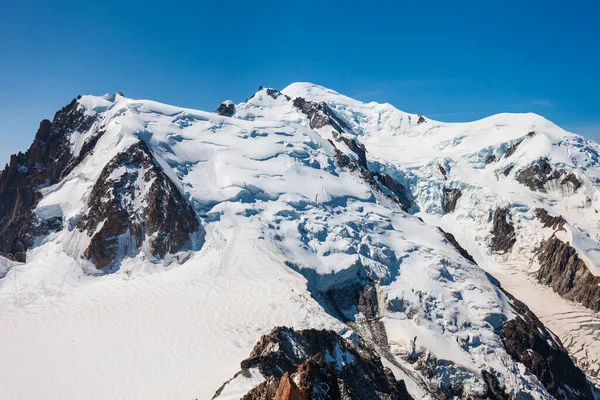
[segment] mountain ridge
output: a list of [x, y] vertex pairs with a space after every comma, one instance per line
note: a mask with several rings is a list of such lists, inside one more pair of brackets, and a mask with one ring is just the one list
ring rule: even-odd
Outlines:
[[[122, 94], [98, 97], [81, 96], [70, 104], [71, 119], [48, 121], [38, 135], [41, 144], [50, 126], [55, 126], [66, 156], [54, 179], [39, 179], [27, 202], [8, 196], [0, 218], [22, 209], [24, 221], [15, 232], [30, 233], [39, 220], [45, 224], [30, 241], [24, 241], [16, 261], [3, 261], [0, 294], [11, 309], [4, 322], [18, 325], [20, 310], [47, 306], [54, 300], [67, 309], [89, 289], [108, 302], [103, 290], [112, 293], [117, 286], [127, 296], [136, 296], [131, 279], [160, 286], [159, 275], [168, 283], [181, 278], [199, 286], [238, 281], [240, 275], [253, 284], [239, 292], [254, 299], [261, 290], [279, 294], [255, 299], [259, 312], [276, 309], [274, 298], [287, 298], [280, 304], [293, 318], [277, 313], [258, 324], [247, 322], [221, 334], [220, 346], [243, 342], [239, 349], [228, 353], [226, 365], [218, 375], [210, 375], [200, 364], [185, 366], [205, 373], [203, 380], [212, 393], [235, 372], [259, 332], [266, 333], [276, 326], [331, 329], [364, 336], [414, 396], [489, 396], [490, 384], [510, 396], [527, 393], [538, 398], [590, 398], [591, 392], [579, 377], [566, 385], [550, 367], [523, 363], [503, 345], [501, 328], [517, 318], [506, 295], [485, 274], [491, 273], [518, 298], [523, 292], [500, 271], [513, 271], [524, 282], [529, 282], [531, 270], [525, 268], [536, 256], [535, 246], [555, 232], [551, 227], [537, 227], [534, 213], [540, 205], [567, 219], [568, 241], [589, 265], [596, 266], [595, 228], [587, 224], [598, 200], [596, 185], [600, 170], [594, 171], [597, 144], [566, 132], [539, 116], [502, 114], [471, 123], [445, 124], [376, 103], [362, 103], [316, 85], [297, 82], [280, 91], [263, 87], [244, 103], [225, 102], [214, 113], [185, 109], [150, 101], [126, 99]], [[244, 296], [231, 303], [230, 292], [215, 286], [194, 311], [229, 327], [234, 322]], [[600, 352], [587, 347], [585, 354], [573, 353], [572, 335], [556, 333], [556, 348], [571, 355], [592, 380]], [[0, 176], [0, 188], [14, 194], [6, 177], [18, 175], [22, 186], [38, 173], [35, 164], [20, 156]], [[495, 234], [506, 236], [512, 227], [516, 236], [496, 254], [489, 245], [492, 235], [491, 212], [502, 206], [506, 225]], [[119, 208], [128, 210], [98, 249], [104, 251], [101, 262], [86, 250]], [[171, 237], [155, 251], [156, 236], [167, 232], [165, 222], [176, 224]], [[169, 204], [157, 218], [145, 210], [148, 204]], [[549, 172], [526, 171], [546, 156]], [[165, 181], [153, 195], [144, 188], [144, 182]], [[174, 338], [161, 324], [152, 326], [159, 338]], [[520, 365], [553, 378], [516, 373]], [[282, 292], [274, 277], [295, 283]], [[201, 353], [210, 359], [206, 343], [195, 341]], [[228, 310], [220, 318], [206, 313], [224, 307]], [[13, 243], [3, 239], [1, 251], [6, 256]], [[584, 331], [583, 339], [594, 341], [594, 334]], [[102, 312], [102, 320], [111, 318], [110, 308]], [[96, 224], [84, 223], [92, 211]], [[247, 261], [261, 259], [268, 268]], [[187, 382], [187, 395], [197, 390]], [[11, 234], [13, 228], [0, 230], [1, 235]], [[30, 320], [32, 327], [47, 320]], [[29, 340], [38, 340], [33, 332], [28, 333]], [[253, 257], [240, 260], [245, 251]], [[315, 315], [303, 314], [305, 306]], [[214, 296], [209, 308], [203, 303]], [[9, 332], [4, 339], [14, 342]]]

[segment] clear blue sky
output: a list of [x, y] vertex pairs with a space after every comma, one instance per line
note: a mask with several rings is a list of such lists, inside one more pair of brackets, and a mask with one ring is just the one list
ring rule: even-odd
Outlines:
[[40, 120], [48, 117], [78, 94], [122, 91], [131, 98], [147, 98], [183, 106], [213, 111], [223, 99], [239, 102], [251, 95], [259, 85], [281, 88], [294, 81], [311, 81], [365, 101], [389, 102], [401, 109], [448, 121], [472, 120], [500, 112], [536, 112], [575, 132], [600, 140], [600, 1], [542, 1], [346, 1], [201, 1], [185, 3], [148, 1], [76, 1], [0, 0], [0, 164], [7, 160], [10, 153], [28, 148]]

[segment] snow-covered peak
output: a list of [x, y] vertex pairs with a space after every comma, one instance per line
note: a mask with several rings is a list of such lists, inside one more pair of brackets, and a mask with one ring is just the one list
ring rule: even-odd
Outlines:
[[[295, 83], [280, 91], [263, 87], [243, 103], [223, 102], [216, 112], [194, 110], [118, 95], [82, 96], [40, 133], [40, 148], [48, 148], [45, 141], [62, 150], [60, 159], [22, 155], [0, 186], [0, 229], [16, 210], [28, 217], [1, 233], [27, 232], [29, 242], [0, 242], [23, 253], [26, 264], [0, 259], [0, 295], [6, 302], [0, 342], [10, 344], [8, 360], [36, 345], [59, 350], [44, 354], [44, 363], [0, 364], [22, 397], [65, 397], [72, 383], [41, 373], [39, 388], [23, 382], [29, 370], [59, 371], [89, 384], [76, 386], [82, 396], [167, 398], [177, 391], [184, 398], [210, 398], [224, 381], [234, 374], [259, 337], [276, 326], [335, 330], [351, 342], [360, 334], [415, 398], [461, 395], [484, 398], [497, 389], [509, 397], [550, 398], [549, 391], [572, 387], [551, 373], [557, 366], [530, 364], [551, 348], [578, 380], [581, 376], [560, 345], [538, 320], [518, 317], [527, 314], [485, 274], [501, 265], [535, 266], [535, 248], [556, 232], [538, 221], [536, 209], [544, 207], [551, 216], [564, 215], [570, 236], [559, 233], [564, 252], [587, 252], [583, 264], [596, 262], [594, 240], [600, 234], [594, 209], [600, 209], [600, 196], [595, 195], [600, 174], [599, 145], [564, 131], [536, 114], [501, 114], [470, 123], [445, 123], [402, 111], [389, 104], [365, 103], [311, 83]], [[517, 332], [513, 345], [522, 343], [518, 334], [530, 333], [542, 348], [514, 349], [507, 345], [505, 332]], [[147, 363], [147, 357], [164, 357], [158, 343], [168, 343], [167, 365]], [[34, 176], [36, 188], [25, 205], [20, 194]], [[110, 372], [116, 385], [106, 385], [106, 374], [88, 375], [91, 367]], [[122, 379], [133, 371], [152, 378], [142, 386], [137, 379]], [[600, 354], [591, 341], [587, 365], [593, 365]], [[71, 330], [68, 335], [43, 335], [64, 326]], [[127, 362], [115, 363], [104, 355], [117, 352]], [[62, 350], [80, 349], [65, 361]], [[580, 241], [570, 251], [565, 241]], [[586, 395], [585, 381], [576, 393]], [[259, 373], [249, 383], [259, 385]], [[518, 276], [528, 280], [532, 270]], [[496, 240], [503, 233], [509, 240]]]

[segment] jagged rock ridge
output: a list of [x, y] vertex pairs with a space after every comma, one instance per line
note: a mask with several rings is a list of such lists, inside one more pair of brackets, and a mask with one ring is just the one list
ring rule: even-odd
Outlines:
[[202, 234], [202, 230], [195, 213], [181, 192], [157, 164], [148, 147], [143, 141], [139, 141], [125, 151], [120, 153], [106, 165], [92, 191], [87, 213], [78, 223], [78, 229], [86, 232], [91, 237], [91, 241], [84, 254], [97, 268], [103, 268], [117, 262], [125, 256], [136, 255], [146, 240], [149, 253], [160, 258], [164, 257], [167, 253], [176, 253], [189, 241], [192, 234]]
[[509, 298], [514, 310], [519, 316], [503, 324], [504, 341], [507, 351], [527, 367], [533, 374], [537, 376], [547, 389], [555, 398], [572, 400], [579, 399], [592, 399], [593, 397], [585, 376], [574, 364], [558, 338], [548, 330], [530, 310], [527, 306], [505, 291], [504, 292]]
[[538, 280], [542, 283], [551, 287], [559, 294], [568, 299], [576, 301], [589, 308], [596, 311], [600, 311], [600, 277], [593, 275], [573, 247], [557, 238], [555, 235], [541, 243], [538, 257], [541, 267], [537, 275]]
[[[29, 150], [25, 153], [20, 153], [11, 157], [10, 162], [0, 174], [0, 255], [19, 261], [25, 261], [26, 250], [32, 246], [35, 237], [62, 228], [62, 222], [59, 218], [46, 221], [40, 220], [31, 212], [41, 197], [39, 193], [40, 189], [57, 183], [62, 177], [65, 171], [78, 163], [82, 157], [74, 157], [69, 146], [69, 134], [74, 131], [87, 131], [96, 120], [94, 116], [86, 115], [75, 98], [71, 103], [56, 113], [52, 122], [48, 120], [42, 121]], [[89, 150], [83, 149], [82, 154]]]
[[492, 242], [492, 250], [499, 253], [505, 253], [511, 250], [516, 241], [515, 237], [514, 226], [512, 225], [510, 211], [506, 208], [497, 208], [494, 213], [493, 218], [493, 223], [492, 232], [494, 236]]
[[[490, 260], [518, 264], [529, 247], [523, 229], [534, 228], [535, 246], [550, 233], [539, 226], [589, 229], [589, 239], [596, 233], [564, 205], [574, 205], [592, 221], [595, 201], [593, 166], [593, 147], [568, 137], [560, 144], [536, 118], [505, 116], [471, 124], [449, 125], [398, 111], [390, 105], [364, 104], [303, 83], [284, 90], [264, 89], [249, 102], [234, 105], [228, 101], [213, 114], [116, 96], [99, 98], [87, 96], [74, 107], [93, 122], [84, 140], [63, 144], [70, 155], [57, 171], [59, 184], [43, 187], [37, 210], [34, 203], [27, 211], [62, 214], [51, 229], [44, 229], [30, 248], [28, 264], [0, 262], [0, 293], [15, 302], [25, 299], [36, 307], [35, 296], [57, 295], [57, 308], [75, 298], [85, 304], [86, 296], [68, 296], [79, 289], [83, 256], [107, 273], [102, 279], [85, 279], [106, 309], [118, 314], [123, 300], [135, 307], [142, 323], [153, 319], [142, 314], [146, 308], [169, 314], [178, 330], [194, 324], [194, 335], [184, 336], [200, 355], [193, 366], [182, 358], [176, 363], [199, 373], [202, 399], [216, 390], [208, 365], [232, 365], [230, 344], [249, 346], [266, 327], [283, 325], [333, 329], [362, 337], [365, 346], [380, 355], [395, 373], [401, 370], [413, 397], [436, 396], [508, 398], [520, 395], [548, 398], [548, 391], [566, 390], [561, 375], [548, 364], [532, 362], [518, 344], [545, 339], [531, 331], [543, 328], [524, 317], [509, 331], [515, 348], [508, 354], [502, 331], [515, 313], [491, 286], [467, 250], [486, 268]], [[265, 396], [308, 396], [307, 389], [335, 399], [338, 374], [318, 352], [278, 378], [262, 377]], [[564, 172], [559, 179], [550, 180], [534, 193], [501, 171], [522, 171], [546, 156], [552, 169]], [[590, 159], [556, 158], [553, 153], [568, 141], [572, 155], [576, 144], [585, 150]], [[82, 304], [89, 312], [88, 325], [98, 331], [96, 321], [114, 321], [97, 308]], [[187, 264], [164, 274], [155, 266], [181, 256]], [[198, 217], [210, 233], [205, 251], [195, 253], [194, 239], [204, 233]], [[566, 216], [569, 224], [533, 210], [542, 206]], [[240, 376], [256, 384], [258, 367], [243, 370]], [[15, 348], [21, 346], [4, 331], [0, 339]], [[550, 143], [552, 152], [533, 152], [540, 142]], [[460, 188], [460, 196], [444, 196], [447, 188]], [[149, 397], [170, 395], [155, 386]], [[44, 328], [57, 330], [51, 319], [44, 319]], [[523, 133], [532, 129], [540, 132], [525, 140]], [[16, 322], [30, 338], [29, 325]], [[103, 397], [112, 398], [107, 389], [98, 387]], [[133, 288], [143, 286], [150, 290], [137, 294]], [[165, 328], [158, 323], [149, 330], [159, 332]], [[204, 335], [211, 345], [197, 343]], [[171, 342], [176, 354], [186, 354]], [[562, 203], [557, 193], [570, 198]], [[123, 329], [124, 337], [135, 329]], [[548, 349], [534, 348], [540, 355]], [[58, 262], [44, 263], [44, 257]]]
[[[387, 399], [392, 400], [413, 399], [406, 390], [404, 383], [395, 379], [391, 371], [383, 366], [378, 355], [358, 337], [351, 343], [332, 331], [310, 329], [298, 331], [284, 327], [278, 327], [262, 337], [251, 353], [249, 358], [241, 362], [242, 371], [257, 368], [267, 381], [256, 387], [244, 396], [244, 399], [286, 400], [365, 399]], [[218, 399], [220, 392], [213, 398]]]

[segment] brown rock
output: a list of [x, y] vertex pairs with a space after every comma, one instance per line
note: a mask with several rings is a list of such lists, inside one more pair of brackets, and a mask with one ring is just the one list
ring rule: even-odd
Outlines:
[[511, 218], [508, 209], [504, 208], [498, 208], [494, 211], [492, 234], [494, 235], [492, 239], [492, 251], [499, 253], [506, 253], [511, 250], [516, 241], [514, 228], [510, 219]]
[[446, 213], [450, 213], [454, 211], [457, 203], [462, 194], [461, 190], [457, 188], [444, 188], [443, 192], [444, 196], [443, 203], [443, 208]]
[[595, 311], [600, 311], [600, 277], [593, 275], [583, 261], [579, 257], [576, 250], [567, 243], [563, 242], [554, 236], [553, 236], [541, 244], [538, 254], [538, 260], [541, 266], [538, 272], [537, 277], [540, 282], [553, 288], [553, 290], [565, 298], [571, 300], [575, 301]]
[[517, 317], [505, 323], [502, 329], [504, 336], [503, 341], [508, 354], [526, 366], [530, 372], [534, 374], [552, 395], [558, 399], [593, 399], [593, 396], [582, 371], [576, 367], [558, 338], [547, 329], [527, 306], [504, 291], [509, 298]]
[[[143, 242], [147, 239], [150, 253], [161, 258], [168, 253], [174, 253], [181, 249], [195, 232], [203, 232], [194, 211], [176, 186], [161, 169], [147, 146], [142, 140], [116, 156], [105, 166], [91, 192], [87, 214], [78, 222], [78, 230], [87, 232], [91, 237], [91, 242], [83, 255], [99, 268], [107, 267], [119, 262], [121, 258], [137, 254]], [[119, 169], [124, 169], [123, 173], [115, 177], [113, 173]]]

